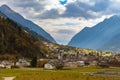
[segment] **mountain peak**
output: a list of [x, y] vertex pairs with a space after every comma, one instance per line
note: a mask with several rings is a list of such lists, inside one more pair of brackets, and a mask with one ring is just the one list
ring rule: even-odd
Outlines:
[[5, 4], [0, 7], [0, 11], [8, 14], [10, 13], [14, 13], [14, 11], [9, 7]]
[[9, 8], [9, 7], [5, 4], [4, 4], [0, 7]]
[[7, 10], [12, 10], [5, 4], [1, 6], [0, 9]]
[[33, 22], [26, 19], [18, 13], [13, 10], [6, 5], [5, 4], [1, 6], [0, 9], [0, 15], [10, 19], [11, 20], [18, 24], [23, 28], [27, 28], [32, 31], [36, 32], [38, 35], [42, 36], [48, 40], [50, 40], [52, 42], [56, 42], [53, 38], [52, 36], [39, 26], [34, 23]]
[[84, 48], [95, 49], [110, 51], [115, 51], [116, 49], [116, 52], [120, 51], [119, 48], [120, 50], [119, 42], [120, 44], [120, 30], [119, 32], [120, 28], [120, 15], [115, 15], [109, 18], [107, 18], [103, 21], [90, 28], [86, 27], [74, 36], [71, 40], [68, 45], [76, 47]]
[[117, 19], [120, 19], [120, 15], [115, 15], [109, 18], [115, 20]]
[[89, 29], [91, 28], [86, 26], [84, 29], [84, 30]]

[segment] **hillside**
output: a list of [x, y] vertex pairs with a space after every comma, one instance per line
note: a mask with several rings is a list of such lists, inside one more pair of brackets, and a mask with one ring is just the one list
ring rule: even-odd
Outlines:
[[68, 45], [78, 47], [84, 48], [95, 49], [103, 50], [108, 51], [112, 51], [119, 52], [120, 50], [120, 45], [119, 47], [120, 39], [120, 30], [119, 32], [120, 28], [120, 16], [118, 15], [114, 15], [116, 16], [113, 16], [108, 19], [106, 19], [102, 22], [101, 22], [94, 26], [90, 28], [87, 27], [85, 28], [77, 34], [72, 38]]
[[0, 54], [1, 56], [6, 54], [13, 55], [18, 55], [24, 57], [30, 57], [28, 58], [35, 56], [41, 57], [45, 57], [45, 54], [47, 54], [47, 49], [48, 49], [43, 43], [41, 40], [36, 38], [30, 34], [26, 30], [22, 29], [21, 28], [20, 26], [9, 19], [7, 18], [2, 17], [4, 16], [0, 16]]
[[47, 39], [52, 42], [56, 43], [56, 42], [51, 35], [44, 30], [39, 26], [34, 23], [33, 22], [26, 19], [18, 13], [17, 14], [14, 10], [10, 9], [7, 5], [2, 5], [0, 8], [0, 15], [4, 16], [5, 17], [10, 19], [18, 24], [23, 28], [28, 28], [30, 30], [35, 32], [39, 35]]

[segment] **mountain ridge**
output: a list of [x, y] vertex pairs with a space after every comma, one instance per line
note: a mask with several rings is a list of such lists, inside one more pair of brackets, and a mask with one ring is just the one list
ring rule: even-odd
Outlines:
[[40, 27], [31, 21], [30, 21], [26, 19], [18, 13], [17, 13], [10, 8], [6, 5], [2, 5], [0, 8], [0, 15], [1, 15], [12, 20], [18, 24], [23, 27], [26, 27], [40, 35], [44, 37], [52, 42], [56, 43], [56, 42], [51, 35], [44, 30]]
[[[97, 49], [109, 51], [114, 51], [109, 49], [111, 48], [110, 47], [113, 45], [106, 46], [111, 43], [112, 43], [112, 39], [116, 38], [115, 36], [119, 34], [120, 36], [120, 30], [119, 32], [120, 28], [120, 17], [119, 15], [115, 15], [111, 17], [107, 19], [106, 19], [103, 21], [90, 28], [85, 28], [75, 35], [71, 40], [68, 45], [77, 47], [86, 48], [93, 49]], [[103, 49], [103, 47], [106, 48], [103, 46], [109, 47], [109, 48]], [[114, 46], [115, 48], [115, 43], [117, 42], [114, 42]], [[118, 51], [120, 50], [115, 50]]]
[[41, 57], [45, 57], [48, 52], [47, 51], [47, 46], [40, 40], [36, 38], [30, 34], [26, 30], [22, 29], [21, 28], [20, 26], [15, 23], [11, 20], [7, 18], [5, 18], [2, 16], [0, 16], [0, 56], [8, 54], [6, 55], [13, 55], [17, 57], [24, 57], [31, 58], [35, 56]]

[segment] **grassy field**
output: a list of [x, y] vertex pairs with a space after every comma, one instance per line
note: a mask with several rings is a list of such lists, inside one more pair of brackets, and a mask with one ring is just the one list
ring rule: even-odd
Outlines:
[[37, 69], [39, 68], [35, 69], [28, 68], [24, 69], [0, 69], [0, 80], [2, 80], [2, 77], [10, 76], [14, 76], [17, 77], [13, 80], [120, 80], [120, 76], [114, 75], [108, 75], [100, 76], [90, 75], [91, 73], [98, 72], [108, 71], [113, 72], [120, 72], [120, 68], [108, 68], [106, 69], [94, 67], [84, 67], [86, 68], [81, 68], [66, 70], [49, 70]]

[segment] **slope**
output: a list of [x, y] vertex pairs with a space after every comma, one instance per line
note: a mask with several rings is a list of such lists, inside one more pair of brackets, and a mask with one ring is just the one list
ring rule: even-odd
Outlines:
[[[85, 28], [77, 34], [72, 38], [68, 45], [73, 46], [80, 47], [84, 48], [97, 49], [107, 50], [111, 49], [112, 45], [110, 45], [105, 49], [105, 45], [106, 46], [111, 43], [116, 43], [116, 41], [118, 38], [116, 37], [120, 36], [120, 30], [119, 32], [120, 28], [120, 16], [118, 15], [117, 15], [110, 17], [109, 19], [105, 19], [103, 22], [101, 22], [94, 26], [90, 28]], [[114, 44], [114, 48], [116, 46], [118, 46]], [[103, 48], [104, 46], [104, 49]]]
[[17, 55], [25, 57], [30, 57], [28, 58], [35, 56], [41, 57], [45, 57], [45, 56], [47, 53], [47, 47], [41, 42], [43, 41], [41, 41], [36, 38], [35, 38], [25, 30], [23, 29], [21, 29], [21, 27], [9, 19], [5, 18], [2, 16], [0, 16], [0, 55], [8, 54], [11, 55]]
[[2, 5], [0, 8], [0, 15], [1, 15], [12, 20], [21, 26], [21, 27], [28, 28], [31, 30], [44, 37], [52, 42], [56, 43], [54, 42], [57, 42], [52, 38], [53, 37], [49, 34], [39, 26], [33, 23], [33, 22], [26, 19], [24, 17], [12, 10], [6, 5]]

